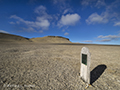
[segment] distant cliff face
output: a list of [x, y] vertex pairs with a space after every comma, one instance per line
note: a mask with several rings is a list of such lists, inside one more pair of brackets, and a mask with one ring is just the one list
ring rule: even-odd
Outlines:
[[45, 43], [71, 43], [68, 38], [63, 37], [59, 36], [45, 36], [47, 37], [34, 38], [33, 38], [30, 40], [34, 42]]

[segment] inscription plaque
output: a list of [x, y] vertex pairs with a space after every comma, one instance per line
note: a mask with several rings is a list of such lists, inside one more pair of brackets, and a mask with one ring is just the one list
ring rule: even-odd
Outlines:
[[87, 55], [86, 54], [82, 54], [82, 63], [86, 65], [87, 65]]

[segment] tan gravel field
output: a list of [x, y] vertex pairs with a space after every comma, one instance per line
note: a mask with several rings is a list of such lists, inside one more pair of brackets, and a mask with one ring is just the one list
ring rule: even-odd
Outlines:
[[92, 45], [85, 45], [59, 44], [54, 45], [50, 44], [44, 44], [34, 43], [30, 42], [32, 43], [1, 43], [0, 46], [0, 90], [84, 90], [86, 85], [79, 77], [80, 67], [80, 57], [81, 47], [85, 47], [89, 48], [91, 55], [91, 69], [90, 67], [91, 73], [91, 84], [93, 85], [86, 89], [89, 90], [120, 90], [120, 46], [112, 46]]

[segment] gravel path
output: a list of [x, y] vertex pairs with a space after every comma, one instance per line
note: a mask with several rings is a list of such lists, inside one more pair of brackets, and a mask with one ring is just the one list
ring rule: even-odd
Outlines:
[[[46, 45], [30, 43], [19, 44], [15, 44], [13, 43], [9, 44], [5, 43], [7, 44], [1, 44], [0, 47], [0, 86], [1, 90], [84, 90], [86, 85], [79, 77], [80, 65], [80, 52], [82, 47], [88, 47], [91, 53], [91, 71], [92, 75], [91, 75], [93, 79], [96, 78], [96, 80], [93, 80], [92, 86], [91, 86], [86, 90], [119, 90], [120, 88], [120, 62], [119, 64], [120, 58], [120, 46], [108, 46], [88, 45]], [[106, 68], [102, 74], [98, 77], [96, 77], [99, 72], [99, 68], [98, 71], [93, 71], [101, 65], [107, 66], [106, 67]]]

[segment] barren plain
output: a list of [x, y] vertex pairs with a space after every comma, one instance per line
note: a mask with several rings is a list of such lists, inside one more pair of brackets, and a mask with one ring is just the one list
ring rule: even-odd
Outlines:
[[84, 47], [88, 47], [91, 54], [91, 68], [90, 66], [91, 74], [91, 84], [93, 85], [86, 89], [89, 90], [120, 90], [120, 46], [116, 46], [98, 45], [94, 45], [74, 44], [43, 44], [30, 42], [28, 43], [17, 43], [3, 42], [5, 43], [0, 43], [0, 90], [85, 90], [85, 88], [86, 84], [79, 78], [80, 73], [80, 56], [81, 48]]

